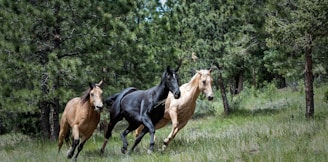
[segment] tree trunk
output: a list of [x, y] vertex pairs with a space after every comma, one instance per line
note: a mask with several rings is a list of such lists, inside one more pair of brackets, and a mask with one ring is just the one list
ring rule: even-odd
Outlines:
[[43, 139], [49, 139], [50, 137], [50, 129], [49, 118], [50, 110], [48, 102], [44, 101], [41, 101], [39, 104], [40, 109], [41, 111], [41, 115], [40, 119], [41, 123], [41, 135]]
[[59, 100], [60, 99], [56, 98], [55, 97], [54, 102], [52, 106], [51, 119], [51, 134], [50, 139], [55, 141], [56, 140], [57, 140], [59, 133], [60, 128], [59, 125], [59, 111], [60, 107]]
[[243, 70], [239, 72], [238, 77], [238, 85], [237, 94], [239, 94], [243, 89], [244, 74], [244, 70]]
[[224, 86], [221, 72], [219, 72], [219, 76], [218, 79], [220, 90], [223, 103], [224, 109], [224, 114], [227, 115], [230, 113], [230, 110], [228, 101], [226, 95], [225, 88]]
[[217, 63], [213, 63], [218, 69], [219, 71], [218, 82], [220, 89], [222, 100], [224, 108], [224, 114], [226, 115], [230, 114], [231, 111], [230, 110], [229, 104], [226, 96], [225, 85], [224, 87], [223, 81], [222, 74], [220, 70], [219, 64], [216, 62]]
[[252, 72], [253, 82], [253, 87], [256, 88], [257, 87], [256, 74], [256, 69], [254, 68], [252, 68]]
[[277, 83], [277, 85], [276, 85], [279, 89], [287, 87], [286, 78], [281, 75], [276, 75], [276, 78], [275, 76]]
[[313, 82], [312, 63], [312, 37], [310, 34], [309, 39], [309, 43], [307, 47], [305, 49], [305, 84], [306, 102], [306, 115], [305, 113], [306, 118], [312, 118], [314, 114], [314, 97], [313, 86]]
[[[57, 140], [59, 133], [60, 128], [59, 125], [59, 113], [60, 107], [59, 100], [59, 96], [58, 96], [53, 99], [53, 101], [51, 119], [52, 119], [51, 124], [51, 140]], [[54, 47], [55, 49], [60, 48], [61, 39], [60, 36], [61, 31], [60, 24], [62, 20], [58, 14], [60, 10], [60, 3], [56, 3], [54, 8], [54, 14], [56, 17], [56, 22], [53, 33], [54, 35]], [[56, 91], [59, 89], [60, 85], [60, 78], [59, 74], [58, 74], [55, 81], [54, 90]]]

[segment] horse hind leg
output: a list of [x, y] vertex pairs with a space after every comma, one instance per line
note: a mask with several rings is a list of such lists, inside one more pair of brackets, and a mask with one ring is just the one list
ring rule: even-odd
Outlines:
[[65, 137], [65, 142], [68, 148], [71, 144], [70, 131], [70, 129], [68, 129], [68, 130]]
[[105, 139], [103, 143], [101, 150], [100, 148], [100, 153], [103, 154], [109, 138], [112, 136], [112, 131], [115, 126], [117, 123], [119, 121], [123, 119], [124, 118], [120, 116], [116, 116], [113, 120], [112, 119], [108, 125], [108, 126], [107, 130], [105, 134]]
[[142, 126], [141, 124], [135, 131], [135, 138], [137, 138], [140, 134], [144, 128], [143, 124]]
[[64, 139], [65, 137], [65, 141], [67, 145], [68, 144], [67, 142], [67, 138], [69, 138], [70, 130], [69, 124], [67, 122], [66, 124], [64, 120], [62, 123], [61, 121], [59, 136], [58, 147], [58, 151], [59, 153], [62, 146]]

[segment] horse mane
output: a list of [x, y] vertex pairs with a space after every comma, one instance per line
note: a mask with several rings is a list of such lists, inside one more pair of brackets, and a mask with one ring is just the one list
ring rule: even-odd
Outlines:
[[81, 100], [82, 105], [88, 101], [89, 101], [90, 97], [89, 92], [90, 94], [91, 89], [89, 87], [87, 90], [82, 93]]
[[167, 71], [165, 71], [162, 73], [160, 85], [161, 84], [163, 83], [165, 79], [165, 75], [167, 74]]
[[[197, 71], [192, 78], [191, 78], [189, 82], [191, 85], [196, 84], [197, 84], [198, 80], [200, 79], [197, 79], [201, 76], [200, 75]], [[199, 85], [197, 85], [197, 86], [198, 86]]]

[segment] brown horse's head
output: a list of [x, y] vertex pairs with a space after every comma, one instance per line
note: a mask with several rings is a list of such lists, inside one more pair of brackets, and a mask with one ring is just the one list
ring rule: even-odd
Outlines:
[[91, 104], [95, 109], [95, 111], [96, 111], [100, 113], [102, 110], [103, 109], [102, 94], [103, 93], [100, 87], [101, 83], [102, 85], [102, 79], [100, 82], [94, 85], [93, 86], [90, 82], [89, 85], [90, 89], [89, 94], [89, 100]]
[[211, 73], [212, 69], [208, 69], [210, 70], [200, 70], [196, 72], [200, 75], [199, 79], [200, 77], [198, 85], [200, 90], [205, 94], [208, 100], [213, 100], [214, 96], [212, 89], [213, 77], [212, 79]]

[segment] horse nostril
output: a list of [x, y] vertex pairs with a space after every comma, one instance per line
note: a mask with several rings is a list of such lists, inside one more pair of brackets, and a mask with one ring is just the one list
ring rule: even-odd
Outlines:
[[180, 92], [175, 92], [174, 95], [174, 96], [177, 100], [180, 96]]
[[208, 96], [208, 100], [210, 101], [213, 100], [214, 97], [212, 96]]

